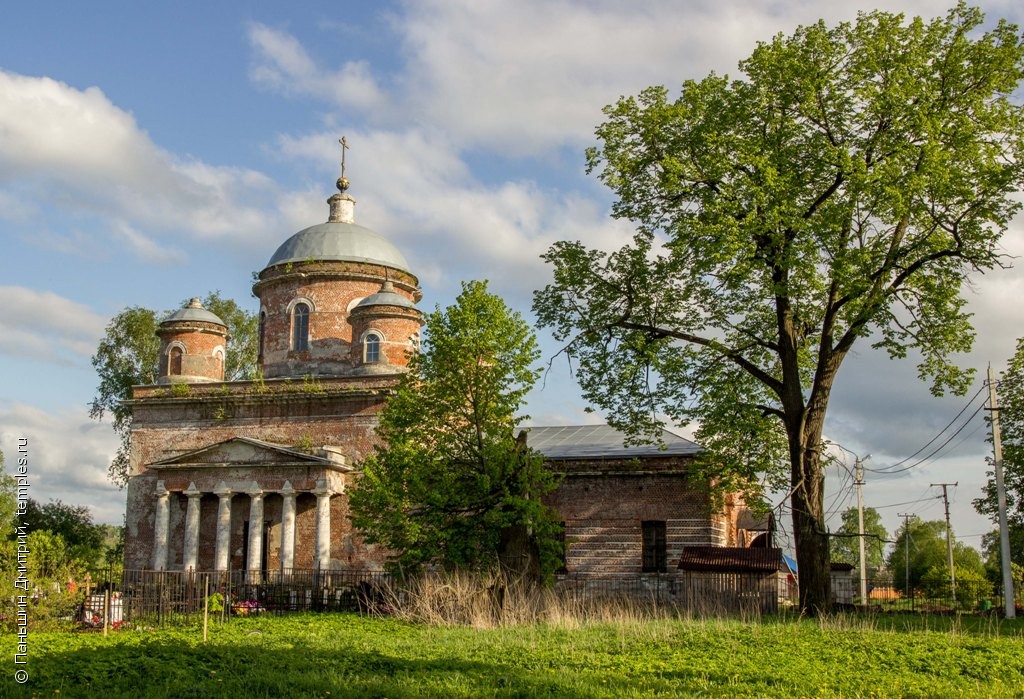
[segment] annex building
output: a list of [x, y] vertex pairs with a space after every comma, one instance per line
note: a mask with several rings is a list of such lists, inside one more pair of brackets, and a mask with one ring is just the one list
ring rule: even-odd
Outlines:
[[[160, 370], [157, 384], [134, 387], [130, 403], [133, 413], [126, 525], [125, 568], [165, 570], [223, 570], [288, 573], [295, 570], [381, 571], [387, 552], [364, 543], [349, 521], [347, 491], [376, 442], [377, 416], [417, 348], [423, 318], [417, 306], [422, 297], [417, 277], [400, 250], [383, 236], [355, 222], [355, 201], [347, 192], [347, 180], [340, 178], [337, 193], [329, 198], [329, 218], [288, 237], [271, 255], [252, 288], [259, 301], [259, 378], [250, 382], [224, 382], [224, 357], [229, 339], [224, 322], [194, 300], [159, 324]], [[689, 481], [688, 467], [700, 447], [666, 431], [663, 447], [625, 447], [621, 435], [605, 426], [531, 427], [527, 438], [565, 478], [550, 500], [564, 522], [567, 573], [584, 576], [635, 576], [675, 571], [687, 547], [746, 547], [766, 529], [750, 517], [740, 494], [726, 496], [723, 506], [714, 507], [706, 489]]]

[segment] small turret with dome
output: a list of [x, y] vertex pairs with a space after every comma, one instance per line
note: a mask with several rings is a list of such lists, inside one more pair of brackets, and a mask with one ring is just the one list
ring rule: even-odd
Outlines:
[[[391, 242], [370, 229], [355, 223], [354, 210], [356, 201], [347, 193], [349, 182], [345, 175], [346, 140], [342, 139], [342, 176], [336, 181], [338, 192], [329, 198], [329, 220], [307, 228], [290, 237], [275, 252], [253, 286], [253, 292], [260, 300], [259, 361], [264, 377], [341, 376], [362, 373], [394, 373], [402, 370], [421, 324], [421, 315], [414, 305], [423, 296], [404, 256]], [[362, 302], [386, 293], [385, 303], [362, 308]], [[381, 314], [371, 309], [389, 309]], [[367, 348], [367, 331], [372, 335]], [[400, 320], [401, 327], [390, 327]], [[375, 326], [369, 320], [378, 317]]]
[[407, 367], [410, 352], [418, 350], [420, 328], [423, 323], [422, 314], [408, 298], [396, 292], [391, 281], [387, 279], [378, 292], [358, 302], [352, 310], [349, 318], [353, 331], [352, 358], [356, 374], [372, 374], [393, 373], [396, 368]]
[[199, 298], [192, 298], [189, 303], [161, 322], [157, 330], [160, 343], [159, 383], [199, 383], [224, 381], [225, 352], [228, 335], [226, 324], [216, 315], [203, 307]]

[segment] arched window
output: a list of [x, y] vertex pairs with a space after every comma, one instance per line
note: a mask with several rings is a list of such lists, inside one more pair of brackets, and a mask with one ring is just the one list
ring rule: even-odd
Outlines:
[[261, 310], [259, 318], [258, 339], [258, 363], [262, 364], [263, 360], [265, 336], [266, 318], [266, 312]]
[[222, 346], [218, 346], [213, 351], [212, 355], [216, 364], [216, 370], [221, 376], [222, 379], [225, 366], [225, 354]]
[[183, 352], [180, 347], [175, 346], [170, 349], [168, 367], [168, 375], [173, 376], [182, 374], [182, 358]]
[[308, 349], [309, 327], [309, 321], [310, 307], [305, 303], [297, 303], [293, 309], [293, 322], [292, 327], [293, 333], [292, 340], [292, 349], [296, 351], [305, 351]]
[[381, 361], [380, 351], [381, 347], [381, 337], [373, 332], [366, 334], [364, 341], [364, 364], [377, 363]]

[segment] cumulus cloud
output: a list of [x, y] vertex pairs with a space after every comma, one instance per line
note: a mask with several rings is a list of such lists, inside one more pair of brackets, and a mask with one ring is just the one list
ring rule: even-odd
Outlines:
[[19, 451], [20, 440], [27, 440], [28, 476], [30, 483], [30, 497], [43, 503], [55, 498], [70, 504], [91, 506], [94, 522], [120, 524], [124, 513], [125, 494], [110, 483], [106, 475], [108, 465], [119, 443], [108, 423], [98, 423], [89, 419], [83, 407], [48, 413], [28, 404], [12, 402], [0, 405], [0, 445], [6, 459], [6, 470], [9, 474]]
[[[202, 239], [250, 239], [261, 234], [268, 238], [276, 231], [273, 201], [277, 194], [275, 184], [265, 175], [242, 168], [222, 167], [176, 157], [156, 145], [130, 114], [112, 103], [97, 86], [81, 90], [47, 77], [32, 77], [0, 71], [0, 202], [16, 201], [17, 206], [4, 207], [4, 216], [15, 225], [37, 227], [57, 199], [66, 227], [69, 220], [102, 221], [144, 261], [182, 262], [182, 254], [159, 238], [180, 238], [181, 234]], [[59, 243], [61, 237], [51, 233], [48, 240]]]
[[[556, 240], [581, 239], [601, 249], [620, 246], [631, 234], [630, 225], [610, 219], [601, 203], [572, 190], [564, 193], [544, 189], [529, 179], [483, 184], [450, 143], [413, 129], [403, 132], [381, 131], [356, 132], [349, 140], [359, 143], [359, 152], [351, 156], [353, 186], [351, 193], [357, 198], [356, 219], [391, 239], [404, 250], [417, 271], [434, 284], [456, 285], [459, 279], [487, 278], [498, 283], [519, 302], [528, 304], [531, 291], [544, 283], [549, 273], [539, 256]], [[279, 145], [283, 155], [320, 161], [325, 169], [335, 166], [323, 144], [330, 143], [331, 134], [319, 133], [281, 139]], [[443, 260], [437, 253], [444, 248]]]
[[[550, 148], [587, 146], [603, 106], [655, 83], [675, 89], [686, 79], [699, 79], [712, 71], [736, 75], [738, 61], [750, 54], [757, 42], [822, 18], [830, 23], [854, 19], [858, 9], [879, 9], [929, 17], [946, 14], [950, 3], [937, 0], [882, 0], [861, 8], [836, 0], [825, 2], [757, 3], [747, 1], [679, 3], [672, 0], [656, 0], [640, 4], [562, 0], [525, 0], [514, 4], [457, 0], [419, 0], [405, 3], [390, 25], [401, 47], [402, 65], [382, 80], [383, 70], [354, 55], [337, 68], [321, 66], [291, 33], [252, 23], [248, 35], [253, 54], [250, 78], [257, 84], [290, 95], [307, 97], [372, 114], [376, 122], [408, 122], [410, 117], [459, 146], [507, 156], [537, 155]], [[994, 3], [997, 12], [1013, 16], [1021, 11], [1006, 3]], [[341, 42], [351, 26], [335, 27]]]
[[[686, 79], [702, 77], [711, 71], [737, 75], [737, 61], [750, 53], [758, 41], [823, 18], [831, 22], [853, 19], [857, 9], [844, 2], [788, 3], [717, 2], [680, 3], [669, 0], [632, 4], [562, 0], [525, 0], [514, 5], [463, 0], [428, 0], [407, 3], [396, 27], [408, 59], [399, 78], [394, 81], [396, 97], [412, 103], [408, 109], [465, 146], [510, 155], [537, 154], [550, 147], [587, 145], [603, 106], [655, 83], [676, 89]], [[880, 2], [875, 7], [929, 16], [946, 13], [948, 2]]]
[[185, 254], [179, 250], [163, 246], [123, 222], [117, 222], [114, 228], [116, 234], [138, 257], [147, 262], [158, 264], [177, 264], [185, 261]]
[[87, 306], [52, 293], [18, 286], [0, 286], [0, 354], [64, 362], [77, 358], [88, 357], [103, 333], [106, 321]]
[[297, 40], [288, 33], [257, 23], [249, 25], [248, 35], [254, 54], [249, 77], [258, 85], [288, 94], [310, 96], [329, 101], [341, 107], [351, 107], [363, 110], [380, 110], [386, 107], [386, 97], [378, 86], [367, 62], [358, 60], [347, 62], [336, 70], [327, 70], [319, 67]]

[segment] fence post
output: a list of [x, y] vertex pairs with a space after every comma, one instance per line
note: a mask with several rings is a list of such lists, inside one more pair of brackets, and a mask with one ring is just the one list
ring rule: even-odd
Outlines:
[[109, 586], [106, 586], [104, 592], [104, 601], [103, 616], [104, 620], [103, 633], [105, 639], [108, 635], [110, 605], [109, 594]]
[[203, 577], [205, 581], [204, 592], [203, 619], [203, 642], [207, 643], [208, 623], [209, 601], [209, 575]]

